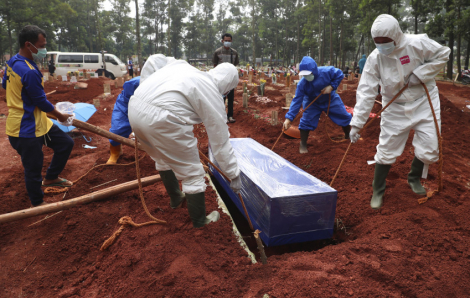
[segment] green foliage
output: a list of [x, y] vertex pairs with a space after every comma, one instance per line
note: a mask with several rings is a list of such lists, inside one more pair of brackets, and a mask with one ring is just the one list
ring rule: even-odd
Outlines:
[[[460, 39], [459, 53], [455, 53], [452, 57], [468, 57], [470, 33], [470, 0], [257, 0], [139, 0], [139, 4], [142, 51], [143, 58], [159, 52], [179, 58], [198, 58], [207, 59], [210, 66], [213, 53], [221, 44], [221, 35], [226, 32], [233, 34], [232, 47], [238, 51], [241, 65], [253, 64], [253, 58], [261, 57], [270, 64], [282, 64], [286, 66], [298, 62], [306, 55], [311, 55], [320, 65], [329, 63], [340, 68], [353, 62], [358, 54], [369, 54], [375, 47], [370, 35], [370, 29], [376, 17], [384, 13], [392, 14], [398, 19], [403, 30], [409, 33], [426, 33], [432, 38], [442, 43], [452, 43], [456, 48]], [[25, 24], [35, 24], [47, 31], [48, 50], [98, 52], [102, 48], [124, 60], [129, 56], [137, 54], [136, 20], [129, 16], [131, 5], [135, 5], [135, 0], [109, 0], [110, 6], [103, 7], [104, 0], [1, 0], [0, 5], [0, 58], [5, 54], [14, 54], [18, 51], [17, 34]]]

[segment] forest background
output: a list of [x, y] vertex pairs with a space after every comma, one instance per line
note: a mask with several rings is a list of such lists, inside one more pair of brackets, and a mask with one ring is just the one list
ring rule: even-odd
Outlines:
[[[445, 75], [449, 78], [469, 64], [470, 40], [470, 0], [233, 0], [229, 1], [213, 0], [106, 0], [36, 0], [1, 0], [0, 8], [0, 59], [5, 60], [5, 55], [14, 55], [18, 50], [17, 34], [26, 24], [34, 24], [47, 31], [48, 51], [94, 52], [104, 50], [117, 56], [125, 62], [128, 56], [137, 55], [142, 58], [157, 53], [195, 61], [210, 60], [214, 51], [221, 46], [221, 35], [227, 31], [233, 35], [232, 47], [238, 51], [242, 63], [254, 64], [254, 57], [263, 58], [265, 64], [285, 66], [298, 63], [304, 55], [310, 55], [321, 65], [332, 65], [342, 68], [359, 60], [362, 54], [368, 55], [375, 47], [369, 31], [375, 18], [383, 12], [397, 17], [404, 32], [418, 34], [425, 33], [431, 38], [450, 47], [452, 51]], [[136, 17], [129, 16], [132, 7]]]

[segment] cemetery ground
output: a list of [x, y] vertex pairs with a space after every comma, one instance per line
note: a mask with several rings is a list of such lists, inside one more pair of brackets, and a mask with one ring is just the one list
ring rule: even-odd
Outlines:
[[[466, 105], [470, 105], [469, 88], [439, 81], [444, 148], [443, 190], [421, 205], [406, 180], [414, 154], [410, 135], [404, 152], [393, 166], [388, 177], [383, 206], [378, 212], [369, 207], [374, 166], [366, 165], [374, 156], [380, 130], [378, 120], [367, 129], [358, 143], [353, 145], [333, 186], [338, 192], [335, 232], [332, 239], [267, 248], [268, 262], [262, 265], [248, 226], [241, 213], [232, 208], [232, 216], [249, 248], [256, 256], [258, 263], [253, 264], [233, 233], [231, 217], [221, 212], [221, 220], [199, 229], [193, 229], [186, 209], [172, 210], [162, 182], [143, 188], [150, 214], [167, 221], [167, 225], [153, 225], [136, 228], [127, 227], [107, 251], [99, 251], [103, 242], [119, 228], [118, 219], [128, 214], [137, 223], [148, 221], [141, 204], [137, 190], [126, 192], [111, 198], [66, 210], [42, 221], [45, 215], [0, 225], [0, 297], [467, 297], [470, 292], [470, 200], [470, 113]], [[243, 107], [241, 82], [235, 93], [235, 123], [229, 125], [232, 138], [251, 137], [270, 149], [279, 135], [285, 112], [285, 94], [289, 92], [282, 81], [273, 86], [268, 80], [264, 96], [268, 99], [257, 100], [254, 89], [249, 98], [247, 107]], [[282, 137], [273, 151], [329, 185], [349, 143], [333, 143], [327, 135], [326, 128], [334, 140], [340, 140], [343, 131], [323, 115], [316, 131], [309, 135], [309, 154], [298, 154], [299, 140]], [[0, 215], [30, 207], [24, 184], [23, 169], [18, 155], [11, 147], [5, 133], [5, 116], [0, 117], [0, 149]], [[109, 130], [114, 101], [122, 89], [111, 86], [111, 96], [103, 96], [103, 84], [113, 82], [104, 78], [87, 80], [88, 89], [77, 90], [58, 81], [46, 82], [45, 92], [57, 91], [48, 97], [53, 104], [63, 101], [92, 103], [100, 97], [100, 106], [88, 122]], [[46, 195], [45, 201], [52, 202], [70, 199], [117, 184], [136, 179], [135, 165], [103, 166], [91, 172], [64, 194]], [[109, 143], [107, 139], [82, 131], [93, 140], [88, 144], [80, 133], [74, 132], [75, 147], [62, 176], [74, 181], [95, 165], [105, 163], [109, 156]], [[344, 82], [348, 89], [339, 93], [346, 106], [354, 107], [357, 79]], [[140, 166], [143, 177], [157, 174], [152, 160], [142, 152]], [[437, 163], [430, 166], [428, 180], [423, 180], [429, 191], [437, 188]], [[206, 203], [208, 212], [218, 208], [215, 191], [209, 186], [206, 191]], [[207, 155], [207, 137], [201, 124], [195, 130], [202, 151]], [[126, 164], [134, 161], [134, 149], [123, 146], [124, 153], [117, 163]], [[44, 147], [44, 173], [51, 160], [53, 151]], [[8, 114], [4, 99], [5, 91], [0, 89], [0, 113]], [[279, 120], [274, 126], [271, 117], [273, 111], [277, 111]], [[84, 149], [83, 144], [95, 145], [97, 149]], [[108, 181], [114, 181], [98, 188], [92, 188]], [[372, 112], [378, 112], [380, 105], [376, 104]]]

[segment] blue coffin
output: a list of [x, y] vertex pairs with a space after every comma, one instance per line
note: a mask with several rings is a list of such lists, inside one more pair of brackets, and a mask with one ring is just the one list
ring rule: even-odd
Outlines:
[[[328, 185], [304, 171], [254, 140], [250, 138], [230, 138], [241, 172], [242, 184], [241, 194], [243, 198], [249, 215], [255, 229], [262, 231], [260, 237], [267, 246], [274, 246], [330, 238], [333, 234], [337, 195], [337, 191]], [[230, 189], [229, 184], [212, 166], [211, 171], [244, 216], [243, 207], [237, 195]], [[218, 165], [209, 147], [209, 157], [214, 164]]]

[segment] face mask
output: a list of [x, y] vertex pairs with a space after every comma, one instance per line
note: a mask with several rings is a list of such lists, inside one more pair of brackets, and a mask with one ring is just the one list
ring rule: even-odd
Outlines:
[[393, 41], [392, 42], [381, 44], [376, 44], [376, 46], [379, 52], [384, 55], [388, 55], [392, 53], [394, 51], [395, 47], [395, 45]]
[[231, 42], [229, 42], [225, 41], [224, 44], [224, 46], [228, 48], [231, 47]]
[[313, 74], [309, 74], [309, 75], [304, 76], [305, 79], [310, 82], [314, 80], [314, 75]]
[[34, 48], [38, 50], [38, 52], [36, 53], [31, 52], [34, 59], [39, 60], [40, 60], [46, 57], [47, 53], [47, 49], [46, 48], [42, 48], [38, 49], [31, 43], [30, 43]]

